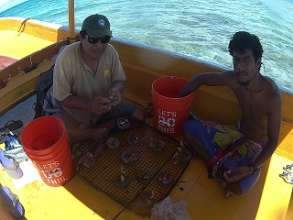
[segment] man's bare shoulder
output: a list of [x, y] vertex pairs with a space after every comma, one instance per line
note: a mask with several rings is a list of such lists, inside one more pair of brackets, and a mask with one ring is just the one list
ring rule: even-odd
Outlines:
[[238, 85], [237, 84], [236, 74], [232, 71], [224, 71], [226, 72], [222, 72], [221, 74], [225, 81], [227, 85], [234, 86]]
[[265, 98], [270, 106], [271, 106], [270, 110], [274, 111], [281, 108], [281, 94], [279, 89], [277, 85], [272, 79], [268, 77], [264, 77], [265, 91]]
[[233, 71], [226, 71], [219, 73], [228, 78], [235, 78], [235, 75]]
[[271, 78], [265, 76], [263, 77], [264, 81], [264, 86], [266, 93], [266, 95], [272, 98], [273, 98], [276, 97], [274, 98], [280, 97], [280, 91], [277, 85]]

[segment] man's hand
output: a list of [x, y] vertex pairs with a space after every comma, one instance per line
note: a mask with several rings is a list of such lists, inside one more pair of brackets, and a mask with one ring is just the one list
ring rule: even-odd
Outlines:
[[193, 80], [192, 80], [186, 84], [181, 90], [179, 94], [179, 97], [183, 97], [187, 95], [193, 91], [194, 89]]
[[231, 82], [233, 82], [233, 74], [230, 74], [233, 72], [227, 71], [226, 72], [218, 73], [204, 73], [200, 74], [200, 73], [195, 74], [192, 78], [184, 87], [181, 91], [179, 95], [180, 97], [185, 96], [197, 89], [199, 86], [204, 85], [214, 86], [221, 85], [231, 86]]
[[242, 166], [237, 168], [236, 168], [225, 171], [223, 175], [224, 178], [227, 183], [234, 183], [239, 181], [243, 178], [247, 176], [252, 174], [254, 171], [255, 170], [251, 167], [247, 166]]
[[101, 97], [98, 97], [94, 98], [91, 102], [91, 112], [95, 113], [99, 115], [109, 112], [111, 109], [111, 100], [109, 98]]
[[120, 91], [115, 89], [111, 89], [109, 93], [109, 100], [111, 101], [111, 105], [112, 107], [117, 105], [121, 103], [122, 99], [122, 96]]

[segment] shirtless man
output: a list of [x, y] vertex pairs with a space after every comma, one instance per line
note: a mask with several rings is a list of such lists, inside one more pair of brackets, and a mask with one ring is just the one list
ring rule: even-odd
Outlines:
[[186, 95], [193, 91], [202, 85], [210, 85], [208, 86], [222, 85], [227, 86], [232, 89], [238, 100], [242, 113], [238, 129], [233, 129], [197, 120], [190, 120], [186, 122], [184, 127], [185, 141], [194, 150], [200, 154], [208, 163], [212, 176], [222, 180], [227, 190], [235, 193], [240, 194], [245, 192], [254, 185], [259, 175], [260, 168], [266, 160], [270, 158], [277, 146], [279, 134], [281, 118], [281, 100], [279, 91], [275, 83], [270, 79], [260, 74], [261, 61], [263, 50], [258, 37], [247, 32], [236, 32], [229, 43], [229, 50], [230, 54], [233, 58], [233, 71], [218, 73], [199, 74], [195, 75], [182, 91], [182, 95]]

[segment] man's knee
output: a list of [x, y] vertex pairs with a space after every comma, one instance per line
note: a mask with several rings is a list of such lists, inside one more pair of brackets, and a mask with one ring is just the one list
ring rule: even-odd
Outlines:
[[59, 112], [54, 115], [54, 116], [62, 120], [62, 121], [64, 125], [68, 136], [70, 141], [75, 140], [76, 136], [78, 136], [83, 133], [83, 130], [88, 127], [87, 125], [77, 122], [77, 121], [66, 113], [64, 112]]
[[207, 151], [209, 156], [212, 156], [216, 151], [217, 150], [214, 142], [212, 137], [210, 137], [206, 128], [200, 120], [188, 120], [184, 125], [184, 134], [185, 138], [190, 139], [190, 138], [194, 139]]
[[186, 142], [190, 145], [193, 145], [194, 142], [197, 141], [197, 136], [194, 131], [194, 128], [197, 126], [195, 121], [193, 120], [189, 120], [185, 122], [183, 126], [183, 135], [185, 142]]
[[197, 136], [198, 133], [202, 132], [203, 126], [200, 121], [196, 120], [189, 120], [184, 123], [183, 130], [185, 135], [193, 136]]

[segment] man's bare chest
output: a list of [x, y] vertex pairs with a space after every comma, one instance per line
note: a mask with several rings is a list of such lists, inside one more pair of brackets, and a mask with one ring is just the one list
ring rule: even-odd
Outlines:
[[245, 92], [241, 91], [237, 93], [238, 100], [241, 108], [243, 117], [244, 117], [248, 119], [257, 121], [262, 119], [266, 114], [268, 109], [268, 101], [264, 93], [262, 92], [257, 93], [247, 92]]

